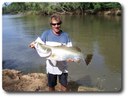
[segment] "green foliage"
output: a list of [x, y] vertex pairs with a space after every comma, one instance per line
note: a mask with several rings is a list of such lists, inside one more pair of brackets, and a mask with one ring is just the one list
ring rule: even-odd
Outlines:
[[118, 3], [104, 3], [103, 6], [104, 9], [121, 9], [121, 5]]
[[33, 12], [37, 11], [35, 12], [40, 12], [42, 14], [51, 14], [55, 12], [73, 12], [80, 11], [78, 12], [83, 13], [88, 10], [97, 11], [103, 10], [116, 9], [121, 9], [121, 5], [119, 3], [113, 2], [103, 3], [99, 3], [93, 2], [95, 3], [78, 2], [63, 2], [59, 3], [58, 1], [58, 3], [52, 2], [53, 3], [47, 2], [49, 3], [43, 2], [19, 2], [15, 3], [17, 2], [13, 3], [9, 4], [11, 5], [7, 5], [5, 2], [3, 8], [2, 8], [3, 10], [3, 14], [9, 13], [14, 14], [22, 12], [33, 11]]
[[94, 3], [92, 4], [94, 8], [94, 10], [101, 10], [102, 8], [100, 3]]

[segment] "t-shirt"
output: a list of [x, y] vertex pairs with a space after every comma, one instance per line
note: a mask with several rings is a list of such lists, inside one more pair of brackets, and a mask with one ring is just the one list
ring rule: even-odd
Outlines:
[[[54, 34], [52, 30], [51, 29], [49, 30], [44, 31], [42, 35], [41, 34], [41, 39], [46, 45], [53, 46], [59, 46], [64, 45], [68, 47], [71, 47], [72, 45], [72, 43], [68, 35], [68, 33], [61, 31], [62, 32], [58, 35]], [[47, 73], [53, 74], [57, 74], [68, 73], [67, 68], [67, 62], [65, 61], [60, 61], [50, 60], [46, 60], [46, 69]]]

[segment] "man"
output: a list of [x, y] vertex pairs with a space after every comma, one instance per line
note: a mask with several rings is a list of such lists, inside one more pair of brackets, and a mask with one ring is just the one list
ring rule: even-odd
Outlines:
[[[67, 66], [67, 62], [72, 61], [74, 60], [70, 59], [66, 61], [60, 61], [46, 60], [46, 68], [48, 80], [48, 83], [49, 91], [55, 91], [55, 87], [57, 84], [57, 78], [59, 78], [59, 82], [61, 85], [61, 91], [67, 91], [67, 81], [68, 75]], [[59, 16], [55, 14], [51, 16], [50, 23], [52, 29], [44, 31], [41, 37], [41, 39], [46, 45], [55, 46], [66, 45], [64, 46], [71, 47], [72, 45], [72, 43], [67, 33], [61, 30], [61, 27], [62, 21], [60, 17], [61, 16]], [[34, 44], [33, 41], [30, 45], [31, 48], [34, 48]]]

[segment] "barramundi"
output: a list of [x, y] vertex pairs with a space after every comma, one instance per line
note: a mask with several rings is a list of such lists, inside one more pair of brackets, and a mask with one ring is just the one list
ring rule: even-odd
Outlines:
[[81, 51], [78, 47], [67, 47], [63, 45], [61, 46], [51, 46], [43, 44], [39, 42], [36, 42], [35, 48], [36, 48], [39, 55], [41, 55], [41, 56], [51, 60], [61, 61], [65, 61], [70, 59], [74, 61], [75, 62], [80, 62], [82, 59], [86, 64], [87, 66], [91, 61], [93, 55], [91, 54], [87, 54], [85, 59], [85, 57]]

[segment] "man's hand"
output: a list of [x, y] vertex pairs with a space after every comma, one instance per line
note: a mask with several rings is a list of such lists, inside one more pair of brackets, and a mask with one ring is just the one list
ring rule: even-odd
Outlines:
[[70, 58], [65, 61], [69, 62], [74, 62], [74, 60]]
[[78, 62], [79, 64], [80, 60], [75, 60], [70, 58], [65, 61], [70, 62]]

